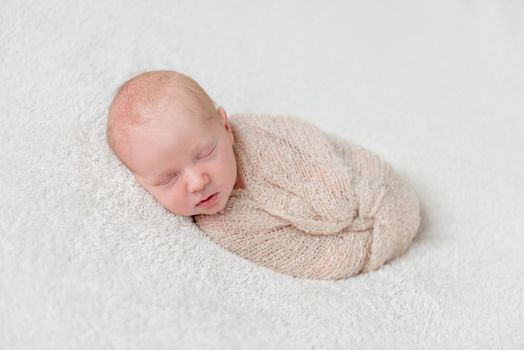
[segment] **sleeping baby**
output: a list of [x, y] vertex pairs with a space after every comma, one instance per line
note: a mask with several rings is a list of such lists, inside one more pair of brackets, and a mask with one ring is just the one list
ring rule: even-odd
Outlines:
[[390, 166], [375, 154], [334, 134], [328, 133], [301, 118], [283, 115], [237, 114], [228, 116], [224, 108], [218, 107], [198, 83], [186, 75], [172, 71], [153, 71], [143, 73], [127, 81], [117, 90], [109, 109], [107, 125], [107, 142], [117, 158], [127, 167], [138, 183], [169, 211], [177, 215], [192, 217], [196, 225], [215, 242], [232, 253], [279, 272], [300, 278], [339, 279], [374, 270], [406, 251], [417, 232], [420, 223], [419, 202], [416, 195]]

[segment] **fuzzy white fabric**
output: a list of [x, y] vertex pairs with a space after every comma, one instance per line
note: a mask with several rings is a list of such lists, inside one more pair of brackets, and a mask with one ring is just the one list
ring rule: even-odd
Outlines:
[[[524, 316], [524, 187], [524, 98], [524, 5], [519, 1], [445, 1], [311, 2], [286, 0], [276, 2], [208, 1], [62, 1], [20, 2], [7, 0], [0, 5], [0, 349], [442, 349], [522, 349]], [[193, 76], [226, 111], [297, 114], [384, 157], [411, 185], [421, 200], [423, 227], [406, 253], [375, 271], [337, 282], [295, 279], [232, 255], [208, 239], [191, 220], [170, 214], [143, 191], [110, 153], [104, 139], [106, 109], [118, 84], [143, 70], [174, 69]]]

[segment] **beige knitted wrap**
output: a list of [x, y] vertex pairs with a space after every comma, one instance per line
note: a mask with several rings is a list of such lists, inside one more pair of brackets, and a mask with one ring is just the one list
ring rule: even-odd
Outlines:
[[245, 185], [245, 189], [234, 189], [224, 209], [215, 215], [195, 215], [194, 219], [197, 226], [218, 244], [233, 253], [279, 272], [302, 278], [340, 279], [377, 269], [386, 262], [402, 254], [408, 248], [417, 232], [420, 222], [419, 202], [416, 195], [390, 166], [373, 153], [336, 135], [325, 132], [309, 122], [293, 116], [273, 116], [253, 114], [237, 114], [230, 117], [235, 137], [234, 149], [238, 168]]

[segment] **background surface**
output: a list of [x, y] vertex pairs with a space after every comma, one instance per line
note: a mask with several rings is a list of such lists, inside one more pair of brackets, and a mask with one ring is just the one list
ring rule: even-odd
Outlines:
[[[236, 1], [5, 1], [0, 5], [0, 349], [437, 349], [522, 349], [524, 345], [524, 185], [524, 4], [520, 1], [308, 1], [288, 0], [256, 2]], [[219, 248], [187, 218], [172, 216], [139, 187], [107, 148], [104, 135], [107, 108], [118, 85], [137, 73], [159, 69], [174, 69], [193, 76], [229, 114], [244, 112], [291, 114], [307, 119], [327, 131], [339, 134], [379, 154], [409, 181], [421, 199], [424, 228], [407, 253], [374, 272], [335, 282], [296, 279], [263, 268]]]

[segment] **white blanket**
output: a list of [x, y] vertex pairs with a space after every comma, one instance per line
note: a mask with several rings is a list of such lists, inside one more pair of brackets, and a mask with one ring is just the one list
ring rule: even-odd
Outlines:
[[[520, 349], [524, 348], [524, 186], [524, 69], [524, 5], [519, 1], [485, 1], [325, 2], [287, 0], [271, 2], [213, 1], [61, 1], [21, 2], [8, 0], [0, 3], [0, 330], [0, 349]], [[106, 110], [117, 85], [142, 70], [173, 69], [193, 76], [228, 113], [249, 112], [298, 114], [327, 131], [349, 139], [381, 155], [409, 181], [421, 200], [423, 228], [406, 254], [375, 271], [337, 282], [295, 279], [239, 258], [211, 242], [189, 219], [171, 215], [142, 190], [108, 150], [104, 133]]]

